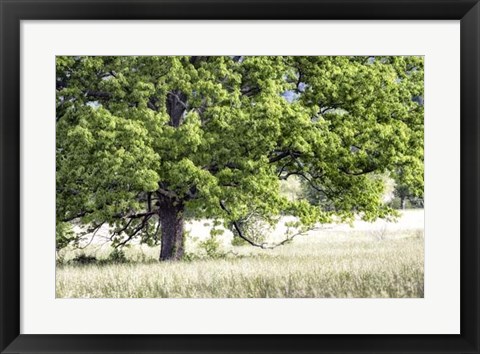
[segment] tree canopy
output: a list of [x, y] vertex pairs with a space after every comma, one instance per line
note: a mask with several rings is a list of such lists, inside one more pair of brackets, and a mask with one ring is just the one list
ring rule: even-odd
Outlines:
[[[423, 195], [423, 58], [410, 56], [380, 57], [333, 56], [312, 57], [292, 56], [213, 56], [209, 57], [151, 56], [73, 56], [56, 58], [56, 100], [57, 228], [74, 220], [94, 229], [105, 223], [113, 227], [112, 242], [120, 247], [136, 237], [149, 244], [162, 243], [160, 259], [179, 259], [183, 256], [184, 217], [214, 219], [236, 227], [243, 238], [238, 221], [253, 213], [268, 221], [280, 215], [295, 215], [304, 226], [328, 222], [337, 216], [346, 220], [357, 214], [368, 220], [390, 215], [392, 211], [382, 201], [383, 185], [381, 175], [388, 173], [415, 194]], [[309, 184], [328, 204], [289, 199], [280, 193], [280, 181], [294, 175]]]

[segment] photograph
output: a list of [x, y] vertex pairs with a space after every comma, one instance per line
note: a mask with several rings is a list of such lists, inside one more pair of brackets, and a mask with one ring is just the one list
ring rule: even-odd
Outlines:
[[247, 55], [199, 56], [55, 56], [56, 85], [56, 137], [55, 155], [56, 197], [55, 282], [55, 298], [424, 298], [424, 56], [374, 55], [355, 56]]
[[480, 211], [480, 0], [366, 0], [346, 1], [316, 0], [174, 0], [58, 0], [0, 0], [0, 201], [0, 354], [36, 353], [235, 354], [317, 354], [480, 353], [479, 249]]

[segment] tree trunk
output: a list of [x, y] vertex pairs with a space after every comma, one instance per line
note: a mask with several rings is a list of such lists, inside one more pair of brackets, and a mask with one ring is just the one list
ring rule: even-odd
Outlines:
[[183, 220], [184, 205], [169, 198], [166, 198], [160, 202], [161, 243], [160, 261], [171, 260], [178, 260], [182, 258], [184, 254], [184, 218]]
[[[161, 230], [161, 242], [160, 261], [171, 260], [178, 260], [182, 258], [184, 254], [184, 218], [183, 220], [184, 205], [181, 201], [165, 196], [159, 196], [159, 214]], [[170, 115], [170, 125], [177, 128], [182, 124], [185, 112], [187, 108], [187, 96], [179, 90], [168, 91], [166, 102], [167, 113]]]

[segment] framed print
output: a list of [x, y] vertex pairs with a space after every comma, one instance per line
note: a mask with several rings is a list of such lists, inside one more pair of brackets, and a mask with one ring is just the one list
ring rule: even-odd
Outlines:
[[1, 241], [0, 347], [2, 353], [71, 352], [81, 353], [312, 352], [318, 353], [399, 352], [478, 353], [478, 179], [480, 6], [476, 0], [382, 1], [156, 1], [1, 1]]

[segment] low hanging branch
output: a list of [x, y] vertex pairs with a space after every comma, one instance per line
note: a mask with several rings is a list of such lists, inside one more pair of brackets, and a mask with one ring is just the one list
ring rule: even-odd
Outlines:
[[[147, 225], [148, 221], [152, 216], [154, 214], [148, 213], [146, 213], [141, 222], [128, 236], [125, 240], [116, 245], [115, 248], [123, 247], [124, 246], [136, 235]], [[127, 226], [122, 229], [123, 231], [130, 225], [131, 219], [130, 221], [127, 225]]]
[[[313, 230], [316, 228], [312, 228], [289, 235], [287, 235], [285, 239], [277, 243], [265, 243], [267, 242], [258, 243], [252, 240], [245, 235], [237, 221], [233, 221], [232, 223], [239, 237], [241, 238], [251, 245], [263, 249], [273, 249], [280, 246], [284, 245], [292, 240], [297, 236], [304, 235], [308, 232]], [[223, 201], [220, 201], [220, 205], [221, 209], [225, 211], [229, 216], [231, 213], [226, 207]]]
[[90, 245], [95, 237], [97, 233], [100, 229], [106, 222], [101, 222], [93, 227], [93, 228], [88, 229], [86, 233], [82, 235], [92, 234], [92, 235], [88, 243], [85, 245], [81, 247], [78, 248], [80, 249], [84, 249]]

